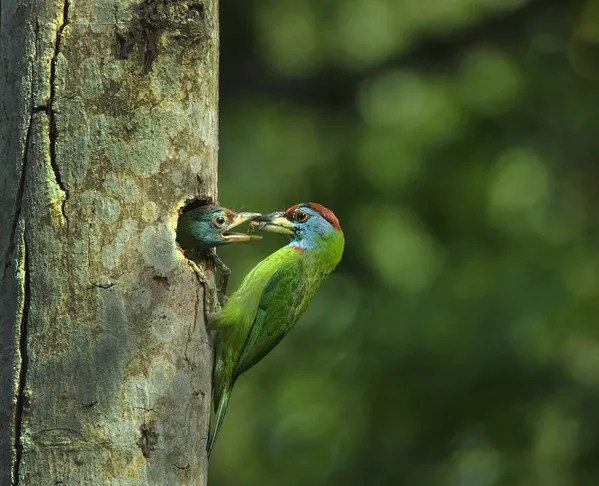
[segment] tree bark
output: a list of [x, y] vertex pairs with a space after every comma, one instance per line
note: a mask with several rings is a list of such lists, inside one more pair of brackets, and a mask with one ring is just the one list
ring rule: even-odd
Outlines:
[[174, 241], [178, 212], [185, 203], [196, 198], [210, 202], [216, 197], [218, 73], [218, 0], [0, 0], [0, 286], [0, 484], [32, 485], [205, 485], [207, 468], [205, 448], [209, 418], [212, 353], [204, 325], [205, 290]]

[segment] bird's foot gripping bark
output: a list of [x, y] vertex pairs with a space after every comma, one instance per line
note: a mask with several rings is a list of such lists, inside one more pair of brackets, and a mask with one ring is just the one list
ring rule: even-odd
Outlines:
[[[210, 288], [204, 272], [202, 268], [197, 265], [194, 261], [189, 259], [188, 263], [194, 272], [199, 283], [202, 285], [204, 294], [204, 311], [205, 323], [208, 319], [209, 309], [214, 308], [214, 300], [213, 293], [209, 292]], [[211, 305], [208, 306], [206, 296], [210, 294], [211, 296]]]
[[219, 302], [221, 307], [225, 305], [228, 299], [227, 294], [228, 281], [231, 273], [231, 271], [218, 256], [213, 249], [208, 252], [209, 257], [211, 258], [215, 266], [219, 270], [221, 277], [221, 286], [219, 290], [218, 287], [216, 291], [220, 293]]
[[204, 271], [192, 260], [188, 259], [188, 263], [194, 272], [198, 280], [202, 286], [206, 289], [207, 282]]

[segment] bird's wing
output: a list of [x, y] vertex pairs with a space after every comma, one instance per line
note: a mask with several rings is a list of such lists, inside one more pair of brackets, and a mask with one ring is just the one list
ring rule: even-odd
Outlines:
[[262, 295], [255, 318], [236, 369], [237, 376], [246, 371], [268, 354], [283, 338], [296, 322], [305, 308], [303, 302], [307, 293], [307, 287], [303, 278], [303, 262], [297, 258], [283, 264], [273, 275], [267, 284]]

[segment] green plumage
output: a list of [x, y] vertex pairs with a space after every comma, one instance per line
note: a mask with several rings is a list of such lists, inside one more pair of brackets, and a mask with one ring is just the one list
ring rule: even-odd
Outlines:
[[344, 247], [344, 234], [331, 226], [334, 230], [312, 236], [310, 249], [294, 246], [294, 242], [278, 250], [259, 263], [245, 278], [240, 287], [230, 298], [221, 312], [211, 316], [209, 326], [218, 331], [216, 347], [213, 387], [213, 399], [216, 410], [208, 446], [209, 455], [213, 447], [225, 414], [232, 388], [237, 378], [267, 355], [284, 337], [303, 314], [321, 284], [337, 265], [341, 259]]

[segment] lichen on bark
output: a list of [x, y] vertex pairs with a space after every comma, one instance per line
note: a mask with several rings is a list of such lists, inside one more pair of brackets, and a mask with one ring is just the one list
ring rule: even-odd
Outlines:
[[8, 338], [0, 346], [0, 484], [206, 484], [206, 452], [212, 352], [203, 326], [205, 292], [174, 242], [178, 209], [192, 199], [215, 200], [216, 192], [218, 73], [218, 1], [114, 0], [82, 0], [72, 4], [47, 0], [2, 0], [0, 42], [1, 84], [7, 88], [0, 96], [0, 149], [6, 159], [0, 184], [0, 225], [8, 229], [0, 235], [0, 333]]

